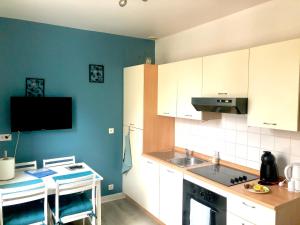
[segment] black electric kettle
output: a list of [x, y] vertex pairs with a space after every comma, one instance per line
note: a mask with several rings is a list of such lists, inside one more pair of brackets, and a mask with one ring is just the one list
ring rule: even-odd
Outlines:
[[278, 169], [276, 163], [275, 157], [268, 151], [264, 151], [263, 155], [261, 157], [260, 179], [259, 183], [263, 185], [270, 185], [277, 184], [279, 180], [278, 173]]

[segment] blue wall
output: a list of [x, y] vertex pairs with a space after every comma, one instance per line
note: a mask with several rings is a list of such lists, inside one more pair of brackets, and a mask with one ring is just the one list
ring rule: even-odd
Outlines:
[[[86, 31], [36, 23], [0, 18], [0, 133], [10, 133], [10, 117], [9, 102], [10, 96], [25, 96], [25, 77], [45, 78], [45, 96], [73, 96], [73, 129], [69, 130], [25, 132], [21, 134], [17, 157], [17, 162], [33, 160], [38, 160], [40, 167], [42, 159], [47, 158], [75, 155], [77, 160], [86, 162], [104, 177], [104, 181], [102, 189], [104, 195], [122, 191], [121, 160], [122, 156], [123, 74], [123, 67], [144, 63], [146, 56], [150, 56], [154, 62], [154, 42], [146, 40], [102, 33]], [[88, 74], [88, 64], [103, 64], [105, 68], [105, 84], [100, 84], [89, 83]], [[13, 142], [0, 143], [0, 150], [8, 149], [11, 156], [16, 140], [16, 134], [13, 134]], [[108, 191], [106, 186], [111, 183], [115, 184], [115, 191]], [[108, 127], [115, 127], [115, 135], [108, 135]]]

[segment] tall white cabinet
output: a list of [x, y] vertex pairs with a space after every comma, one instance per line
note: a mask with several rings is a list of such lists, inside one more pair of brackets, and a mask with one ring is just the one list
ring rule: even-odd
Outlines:
[[129, 172], [123, 175], [123, 192], [157, 218], [159, 217], [159, 164], [142, 156], [143, 153], [168, 149], [174, 146], [174, 118], [164, 117], [157, 116], [157, 88], [158, 76], [157, 72], [158, 68], [157, 65], [140, 65], [131, 67], [124, 68], [124, 97], [123, 130], [124, 144], [126, 135], [130, 132], [130, 141], [133, 167]]
[[249, 87], [249, 96], [248, 125], [252, 126], [294, 131], [298, 131], [299, 97], [299, 89], [300, 45], [300, 39], [288, 41], [261, 46], [250, 49]]

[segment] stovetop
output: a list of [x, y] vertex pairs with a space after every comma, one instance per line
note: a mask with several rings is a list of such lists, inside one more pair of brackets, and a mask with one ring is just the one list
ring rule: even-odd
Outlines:
[[259, 178], [258, 176], [245, 172], [225, 166], [221, 165], [208, 165], [210, 166], [206, 166], [190, 169], [188, 170], [194, 173], [219, 183], [227, 186], [231, 186], [257, 179]]

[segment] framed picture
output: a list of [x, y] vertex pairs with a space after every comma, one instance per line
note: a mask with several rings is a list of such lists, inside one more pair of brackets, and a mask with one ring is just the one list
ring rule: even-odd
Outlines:
[[89, 82], [94, 83], [104, 83], [104, 67], [105, 66], [101, 65], [90, 64], [89, 67]]
[[26, 78], [26, 96], [31, 97], [44, 97], [45, 80], [44, 79], [36, 78]]

